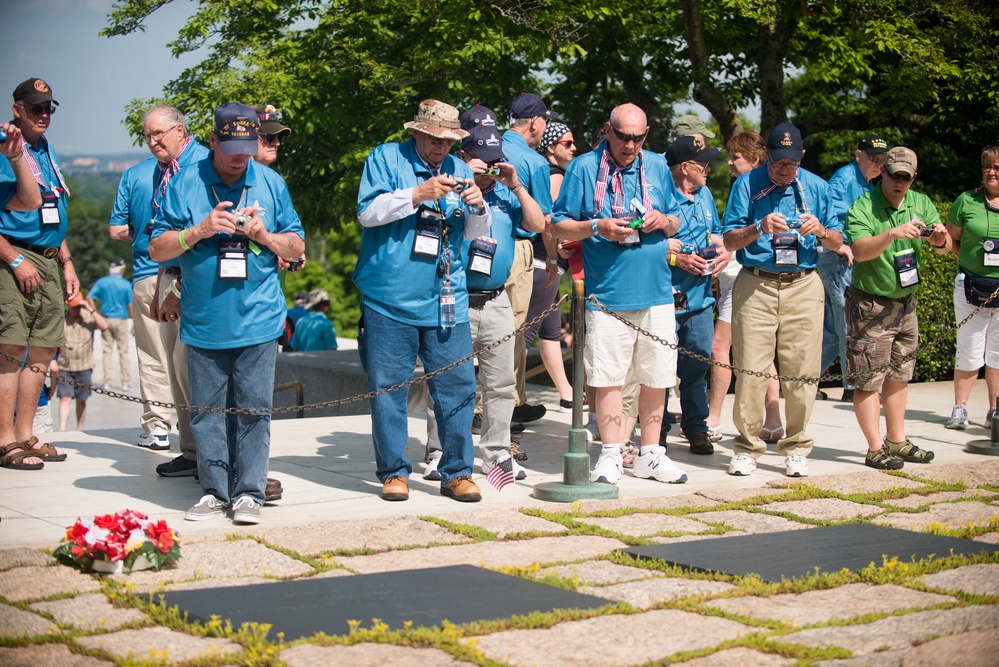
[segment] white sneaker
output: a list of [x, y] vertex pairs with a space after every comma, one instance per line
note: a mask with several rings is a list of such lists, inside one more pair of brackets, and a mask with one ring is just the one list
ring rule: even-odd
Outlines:
[[785, 474], [790, 477], [808, 477], [808, 464], [807, 460], [804, 456], [796, 455], [791, 455], [785, 458], [785, 465], [786, 467]]
[[153, 450], [162, 451], [169, 450], [171, 447], [168, 436], [169, 431], [161, 426], [157, 426], [150, 432], [143, 431], [137, 443], [138, 446]]
[[728, 474], [736, 476], [749, 476], [757, 467], [755, 459], [747, 454], [736, 454], [731, 460], [727, 470]]
[[652, 479], [666, 483], [683, 483], [687, 481], [687, 476], [685, 472], [674, 464], [666, 454], [666, 447], [656, 446], [648, 454], [640, 455], [636, 458], [633, 469], [634, 477]]
[[964, 430], [968, 425], [968, 417], [965, 403], [960, 405], [954, 405], [951, 415], [944, 427], [948, 429]]
[[623, 469], [623, 464], [619, 446], [614, 445], [613, 452], [602, 450], [594, 468], [590, 475], [590, 481], [593, 483], [599, 483], [616, 485], [622, 475]]
[[441, 452], [437, 452], [437, 455], [432, 458], [426, 465], [426, 468], [423, 473], [423, 479], [431, 481], [437, 481], [441, 480], [441, 475], [438, 469], [442, 454]]
[[[515, 479], [519, 481], [527, 478], [526, 470], [514, 459], [512, 469]], [[481, 466], [481, 470], [484, 475], [488, 475], [493, 468], [499, 461], [498, 459], [497, 461], [489, 462], [484, 461]]]
[[597, 421], [593, 420], [585, 424], [586, 438], [587, 443], [600, 442], [601, 438]]

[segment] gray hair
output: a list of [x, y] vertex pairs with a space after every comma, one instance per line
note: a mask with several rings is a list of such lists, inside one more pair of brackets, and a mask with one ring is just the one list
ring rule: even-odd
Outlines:
[[183, 125], [185, 137], [189, 134], [186, 119], [183, 113], [175, 107], [170, 105], [157, 105], [148, 110], [143, 117], [143, 128], [149, 118], [156, 114], [162, 115], [165, 121], [173, 126], [179, 125]]

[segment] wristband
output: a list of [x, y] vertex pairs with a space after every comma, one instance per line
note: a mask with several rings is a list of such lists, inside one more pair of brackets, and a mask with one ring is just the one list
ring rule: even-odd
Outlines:
[[598, 229], [598, 219], [593, 219], [592, 222], [592, 228], [593, 236], [595, 237], [599, 237], [600, 235]]
[[22, 263], [24, 259], [23, 255], [19, 254], [10, 264], [11, 269], [14, 269]]
[[937, 249], [941, 249], [945, 248], [947, 244], [946, 239], [943, 244], [939, 245], [930, 244], [933, 248]]
[[186, 243], [185, 239], [185, 235], [186, 229], [180, 231], [178, 238], [179, 243], [183, 250], [190, 250], [190, 246]]
[[11, 157], [8, 157], [9, 162], [12, 164], [22, 159], [23, 155], [19, 153]]
[[670, 266], [675, 266], [676, 264], [677, 255], [674, 253], [670, 253], [669, 257], [668, 262]]
[[517, 194], [521, 189], [525, 188], [524, 187], [522, 183], [518, 183], [518, 185], [512, 189], [512, 193]]
[[829, 232], [827, 228], [823, 227], [824, 232], [823, 236], [819, 237], [820, 240], [824, 240], [828, 238], [829, 234]]
[[173, 294], [179, 298], [181, 297], [181, 294], [177, 286], [179, 281], [177, 281], [171, 286], [171, 290]]
[[64, 267], [67, 264], [73, 262], [73, 259], [71, 255], [64, 258], [66, 259], [61, 258], [57, 258], [57, 262], [59, 263], [60, 267]]
[[550, 265], [555, 265], [559, 264], [557, 259], [547, 258], [546, 262]]
[[756, 222], [755, 227], [756, 231], [759, 236], [763, 236], [764, 234], [763, 230], [762, 229], [762, 220]]

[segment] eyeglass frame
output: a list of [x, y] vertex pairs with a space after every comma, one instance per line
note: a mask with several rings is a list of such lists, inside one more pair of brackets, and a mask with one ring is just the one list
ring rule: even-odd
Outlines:
[[273, 144], [276, 138], [277, 147], [282, 145], [286, 135], [280, 132], [271, 134], [269, 133], [258, 134], [258, 136], [265, 145], [269, 145]]
[[164, 130], [158, 131], [153, 133], [143, 132], [143, 137], [146, 143], [153, 141], [159, 142], [167, 134], [183, 124], [182, 123], [178, 123], [173, 126]]
[[633, 135], [622, 132], [610, 124], [611, 129], [618, 140], [624, 143], [632, 142], [640, 145], [644, 143], [644, 141], [647, 136], [649, 131], [648, 128], [640, 135]]
[[34, 116], [40, 116], [44, 114], [52, 115], [55, 113], [57, 106], [51, 102], [47, 102], [47, 107], [43, 108], [42, 104], [33, 104], [29, 106], [22, 101], [15, 103], [26, 111], [28, 111]]
[[569, 139], [571, 140], [559, 140], [552, 143], [555, 145], [563, 145], [567, 148], [575, 147], [576, 141]]
[[710, 173], [713, 169], [711, 163], [694, 160], [689, 160], [685, 163], [690, 164], [694, 164], [700, 167], [705, 174]]
[[[894, 181], [900, 181], [906, 183], [911, 183], [915, 178], [915, 174], [911, 175], [905, 172], [900, 171], [898, 175], [894, 175], [886, 169], [884, 169], [884, 174]], [[904, 174], [905, 178], [901, 178]]]

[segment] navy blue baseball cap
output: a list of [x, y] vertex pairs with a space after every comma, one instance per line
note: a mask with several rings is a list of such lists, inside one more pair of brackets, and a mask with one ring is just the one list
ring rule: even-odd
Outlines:
[[673, 166], [689, 161], [712, 162], [720, 157], [721, 149], [713, 148], [707, 148], [696, 136], [686, 135], [677, 138], [667, 149], [665, 155], [668, 165]]
[[797, 162], [801, 161], [804, 150], [802, 138], [800, 132], [792, 123], [786, 121], [773, 128], [767, 140], [767, 148], [769, 152], [771, 161], [778, 161], [784, 159], [790, 159]]
[[475, 157], [487, 163], [506, 160], [502, 148], [502, 140], [497, 134], [494, 127], [479, 126], [474, 128], [469, 136], [463, 139], [461, 144], [462, 150], [473, 153]]
[[256, 156], [259, 147], [258, 140], [259, 117], [254, 109], [246, 105], [234, 102], [230, 102], [217, 108], [215, 112], [215, 124], [214, 131], [222, 152], [229, 156], [240, 155]]
[[510, 107], [511, 115], [514, 119], [529, 118], [540, 116], [553, 120], [561, 117], [557, 112], [549, 111], [543, 101], [537, 95], [526, 93], [521, 93], [513, 102]]
[[459, 119], [461, 129], [470, 132], [478, 126], [496, 127], [497, 123], [497, 118], [493, 110], [477, 103], [475, 106], [462, 113]]

